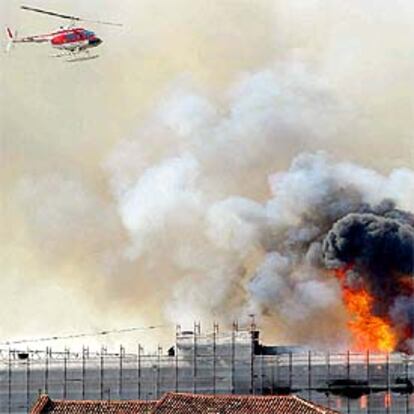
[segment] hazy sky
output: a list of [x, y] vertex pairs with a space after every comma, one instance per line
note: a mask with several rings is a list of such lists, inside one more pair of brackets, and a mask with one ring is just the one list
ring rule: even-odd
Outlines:
[[[203, 205], [232, 196], [244, 196], [261, 203], [269, 197], [268, 175], [287, 168], [295, 155], [303, 151], [325, 150], [335, 159], [352, 161], [386, 174], [398, 167], [413, 168], [414, 5], [411, 1], [337, 0], [213, 0], [119, 0], [26, 0], [25, 4], [89, 18], [123, 22], [122, 28], [89, 24], [103, 40], [98, 59], [82, 63], [67, 63], [49, 56], [54, 53], [48, 45], [17, 45], [10, 55], [0, 54], [1, 214], [1, 308], [0, 339], [20, 338], [117, 327], [142, 326], [159, 323], [173, 325], [164, 308], [173, 284], [197, 271], [196, 265], [189, 270], [166, 252], [164, 247], [179, 241], [177, 233], [202, 228], [203, 213], [199, 213], [199, 194]], [[171, 176], [190, 176], [197, 180], [195, 194], [165, 196], [163, 203], [148, 196], [148, 208], [163, 212], [180, 196], [180, 206], [197, 211], [197, 224], [187, 225], [176, 213], [172, 227], [156, 227], [157, 217], [144, 218], [153, 231], [144, 241], [135, 241], [140, 209], [130, 215], [128, 193], [137, 184], [142, 194], [165, 191], [152, 178], [154, 171], [168, 182]], [[0, 23], [23, 35], [54, 30], [62, 23], [56, 19], [19, 10], [20, 0], [0, 1]], [[183, 247], [177, 255], [186, 255], [186, 249], [199, 249], [200, 261], [219, 256], [214, 266], [230, 269], [229, 257], [221, 252], [220, 244], [206, 247], [204, 238]], [[169, 161], [173, 157], [187, 160], [188, 153], [191, 159], [182, 169]], [[254, 267], [256, 253], [242, 263]], [[194, 313], [210, 321], [217, 316]], [[200, 171], [191, 163], [194, 158], [201, 163]]]

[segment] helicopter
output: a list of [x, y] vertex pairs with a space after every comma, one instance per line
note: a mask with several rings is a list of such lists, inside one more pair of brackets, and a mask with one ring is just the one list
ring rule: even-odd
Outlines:
[[8, 39], [8, 44], [5, 51], [9, 52], [14, 45], [28, 43], [48, 43], [59, 52], [51, 57], [59, 58], [65, 57], [67, 62], [72, 62], [88, 60], [96, 58], [100, 56], [89, 52], [103, 43], [102, 39], [97, 36], [93, 31], [81, 27], [77, 27], [77, 22], [87, 22], [115, 26], [121, 26], [123, 24], [97, 20], [92, 20], [45, 10], [28, 6], [21, 6], [22, 10], [44, 14], [63, 19], [70, 20], [70, 23], [65, 27], [60, 27], [60, 29], [53, 32], [22, 37], [18, 37], [17, 32], [13, 33], [9, 27], [6, 28]]

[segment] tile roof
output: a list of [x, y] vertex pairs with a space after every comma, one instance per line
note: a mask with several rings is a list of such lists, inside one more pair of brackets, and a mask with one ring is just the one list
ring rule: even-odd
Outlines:
[[63, 414], [84, 414], [89, 413], [104, 414], [150, 414], [155, 406], [157, 401], [151, 401], [149, 402], [137, 400], [127, 401], [85, 400], [81, 401], [77, 400], [52, 400], [46, 395], [40, 397], [31, 410], [29, 414], [44, 414], [48, 413]]
[[167, 393], [157, 404], [153, 412], [155, 414], [228, 414], [333, 414], [337, 414], [336, 411], [317, 405], [292, 395], [286, 396], [262, 396], [240, 395], [207, 395], [176, 393]]
[[213, 414], [337, 414], [338, 412], [312, 403], [295, 396], [262, 396], [240, 395], [206, 395], [183, 393], [167, 393], [158, 401], [84, 401], [62, 400], [52, 400], [47, 396], [41, 396], [31, 410], [30, 414], [62, 413], [67, 414], [85, 414], [89, 413], [104, 414]]

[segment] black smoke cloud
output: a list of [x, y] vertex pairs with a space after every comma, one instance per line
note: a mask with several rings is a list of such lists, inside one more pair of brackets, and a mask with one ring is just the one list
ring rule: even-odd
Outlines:
[[329, 232], [323, 243], [324, 260], [327, 266], [335, 268], [344, 264], [352, 263], [374, 275], [392, 273], [397, 272], [407, 274], [413, 273], [414, 267], [414, 217], [409, 213], [393, 209], [380, 214], [374, 212], [362, 213], [351, 213], [337, 221]]

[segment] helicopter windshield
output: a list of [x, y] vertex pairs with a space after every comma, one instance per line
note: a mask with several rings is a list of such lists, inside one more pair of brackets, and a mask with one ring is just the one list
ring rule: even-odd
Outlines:
[[66, 35], [66, 40], [69, 41], [73, 41], [77, 40], [78, 36], [74, 33], [70, 33]]

